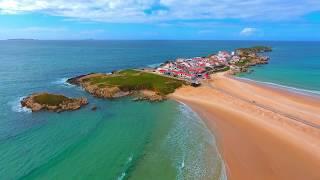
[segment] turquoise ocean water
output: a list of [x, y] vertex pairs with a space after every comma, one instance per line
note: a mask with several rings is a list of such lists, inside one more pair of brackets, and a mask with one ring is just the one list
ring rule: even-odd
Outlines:
[[270, 43], [264, 43], [273, 47], [273, 53], [266, 53], [271, 58], [268, 65], [263, 65], [252, 68], [253, 72], [241, 74], [240, 77], [247, 78], [258, 81], [275, 86], [282, 88], [286, 88], [290, 90], [306, 93], [312, 93], [316, 95], [320, 95], [320, 42], [274, 42]]
[[[269, 65], [255, 67], [252, 73], [240, 75], [245, 78], [284, 85], [316, 92], [320, 91], [320, 53], [320, 42], [275, 42], [233, 41], [0, 41], [0, 179], [181, 179], [225, 179], [224, 165], [217, 151], [214, 137], [208, 130], [196, 114], [186, 106], [170, 100], [162, 103], [134, 102], [129, 98], [124, 98], [116, 100], [105, 100], [94, 98], [79, 88], [65, 83], [66, 78], [90, 72], [108, 72], [118, 69], [141, 67], [158, 64], [166, 60], [181, 57], [203, 56], [221, 50], [232, 50], [238, 47], [246, 47], [254, 45], [269, 45], [274, 48]], [[62, 93], [71, 97], [86, 96], [90, 102], [88, 106], [78, 111], [57, 114], [45, 112], [31, 113], [19, 106], [19, 100], [30, 93], [48, 91], [54, 93]], [[89, 109], [94, 105], [98, 106], [97, 112]]]

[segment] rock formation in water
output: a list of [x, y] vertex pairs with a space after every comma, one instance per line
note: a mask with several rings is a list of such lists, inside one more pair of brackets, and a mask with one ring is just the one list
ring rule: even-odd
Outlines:
[[65, 96], [61, 95], [52, 94], [46, 93], [35, 93], [25, 98], [21, 101], [21, 105], [30, 109], [34, 112], [44, 110], [55, 112], [70, 111], [79, 109], [83, 106], [88, 104], [88, 100], [87, 99], [83, 97], [79, 98], [69, 98]]

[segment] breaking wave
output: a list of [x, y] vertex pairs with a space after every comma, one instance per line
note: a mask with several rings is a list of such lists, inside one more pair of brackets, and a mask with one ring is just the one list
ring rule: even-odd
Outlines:
[[8, 105], [12, 107], [11, 108], [12, 111], [22, 113], [20, 112], [27, 113], [31, 113], [31, 110], [25, 107], [22, 107], [21, 103], [20, 103], [23, 99], [24, 98], [26, 97], [24, 96], [22, 97], [20, 97], [12, 101], [8, 102]]
[[118, 176], [117, 180], [121, 180], [125, 179], [126, 175], [127, 177], [127, 172], [131, 166], [131, 163], [133, 159], [133, 155], [130, 155], [127, 160], [125, 164], [126, 168], [125, 166], [125, 171], [120, 174], [120, 176]]
[[52, 82], [52, 84], [59, 85], [69, 88], [72, 87], [74, 87], [74, 85], [70, 84], [67, 82], [68, 78], [61, 78], [57, 79], [57, 80]]
[[223, 161], [217, 149], [214, 136], [212, 134], [198, 116], [189, 107], [182, 103], [179, 106], [179, 111], [182, 115], [180, 119], [175, 124], [173, 129], [169, 133], [167, 139], [168, 147], [174, 147], [171, 149], [169, 149], [171, 155], [174, 163], [174, 167], [176, 167], [178, 174], [177, 179], [226, 179], [226, 175]]
[[155, 64], [151, 64], [147, 66], [150, 68], [155, 68], [161, 65], [162, 64], [164, 63], [157, 63]]

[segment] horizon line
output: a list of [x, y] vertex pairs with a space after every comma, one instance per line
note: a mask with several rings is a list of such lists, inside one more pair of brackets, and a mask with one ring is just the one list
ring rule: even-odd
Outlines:
[[7, 39], [0, 39], [0, 41], [252, 41], [279, 42], [320, 42], [320, 40], [276, 40], [260, 39], [262, 40], [254, 39], [210, 39], [166, 39], [89, 39], [91, 38], [85, 39], [42, 39], [24, 38], [11, 38]]

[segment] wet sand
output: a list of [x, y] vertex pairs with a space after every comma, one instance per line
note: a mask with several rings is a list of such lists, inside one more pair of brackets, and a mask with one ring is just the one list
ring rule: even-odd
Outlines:
[[320, 179], [320, 102], [319, 98], [310, 97], [275, 88], [241, 80], [238, 80], [223, 73], [212, 75], [211, 81], [204, 82], [202, 86], [197, 88], [189, 87], [184, 87], [177, 90], [169, 97], [188, 105], [201, 116], [209, 128], [215, 134], [218, 143], [219, 149], [225, 162], [228, 179], [294, 179]]

